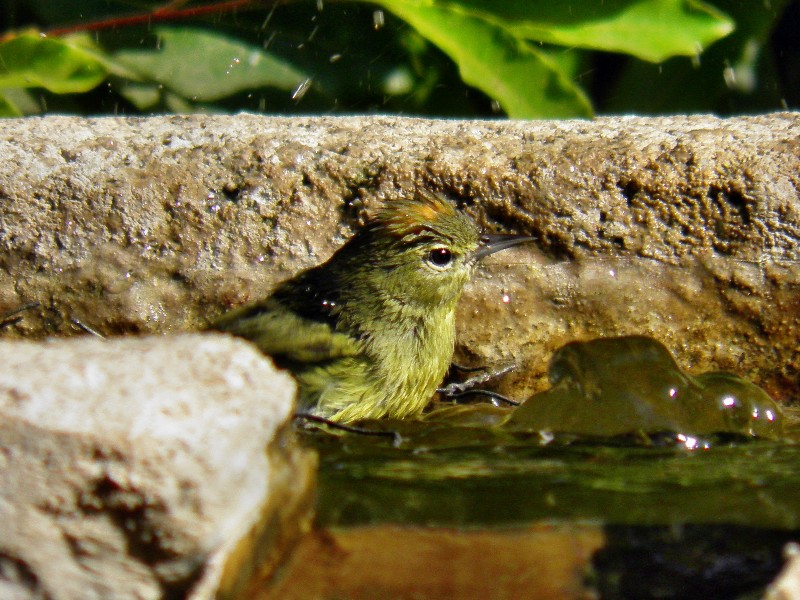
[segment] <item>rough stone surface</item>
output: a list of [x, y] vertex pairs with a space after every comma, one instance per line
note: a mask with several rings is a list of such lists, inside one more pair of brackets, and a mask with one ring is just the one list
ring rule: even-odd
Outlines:
[[800, 545], [793, 543], [787, 545], [785, 551], [787, 561], [783, 569], [775, 581], [768, 587], [764, 596], [764, 600], [796, 600], [800, 599]]
[[303, 524], [314, 464], [306, 452], [293, 447], [284, 432], [292, 407], [294, 383], [245, 343], [218, 335], [180, 335], [106, 341], [88, 338], [43, 342], [0, 342], [0, 598], [94, 599], [191, 597], [209, 599], [222, 584], [221, 598], [232, 597], [254, 567], [247, 562], [261, 545], [273, 543], [292, 533], [275, 531], [278, 524], [292, 522], [295, 530]]
[[2, 330], [6, 336], [74, 333], [73, 318], [108, 334], [193, 329], [225, 309], [265, 295], [279, 281], [328, 257], [362, 221], [369, 208], [420, 188], [439, 191], [456, 200], [487, 228], [528, 232], [538, 237], [536, 244], [491, 257], [461, 304], [459, 359], [493, 365], [515, 362], [519, 366], [499, 389], [519, 398], [546, 386], [546, 364], [551, 351], [568, 340], [600, 335], [647, 334], [662, 340], [690, 372], [723, 368], [751, 378], [784, 402], [796, 400], [800, 386], [800, 245], [800, 114], [786, 113], [724, 120], [708, 116], [521, 122], [442, 121], [398, 118], [271, 118], [251, 115], [88, 120], [62, 117], [2, 121], [0, 127], [0, 312], [36, 300], [41, 306]]

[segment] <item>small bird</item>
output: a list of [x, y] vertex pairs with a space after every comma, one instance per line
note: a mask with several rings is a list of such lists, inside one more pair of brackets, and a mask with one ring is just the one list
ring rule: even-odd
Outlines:
[[223, 314], [210, 328], [246, 338], [295, 376], [299, 384], [298, 401], [300, 412], [343, 424], [368, 419], [417, 417], [433, 396], [449, 368], [454, 350], [456, 304], [479, 259], [532, 237], [483, 235], [473, 221], [439, 196], [420, 196], [395, 200], [378, 210], [372, 219], [326, 262], [283, 282], [267, 299]]

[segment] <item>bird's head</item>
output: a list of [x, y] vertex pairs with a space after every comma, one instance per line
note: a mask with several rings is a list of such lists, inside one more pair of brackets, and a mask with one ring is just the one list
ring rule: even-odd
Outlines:
[[499, 236], [483, 235], [473, 220], [442, 197], [425, 195], [391, 201], [378, 210], [354, 242], [359, 249], [354, 268], [371, 281], [370, 288], [383, 290], [400, 303], [434, 307], [455, 304], [479, 260], [485, 256], [514, 244], [533, 239], [520, 236]]

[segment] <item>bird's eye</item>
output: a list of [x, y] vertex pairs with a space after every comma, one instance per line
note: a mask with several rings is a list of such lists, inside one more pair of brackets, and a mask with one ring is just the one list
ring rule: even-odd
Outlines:
[[452, 252], [447, 248], [437, 248], [430, 251], [427, 257], [427, 261], [434, 266], [441, 268], [446, 267], [452, 260]]

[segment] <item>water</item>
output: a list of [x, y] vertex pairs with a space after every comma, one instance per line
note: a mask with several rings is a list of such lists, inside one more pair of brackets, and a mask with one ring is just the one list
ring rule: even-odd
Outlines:
[[[314, 560], [303, 562], [301, 577], [319, 581], [320, 597], [437, 598], [443, 593], [452, 598], [757, 598], [782, 566], [782, 549], [787, 542], [800, 539], [800, 446], [790, 441], [755, 440], [733, 436], [707, 438], [709, 448], [688, 449], [673, 433], [644, 439], [628, 436], [602, 440], [559, 435], [547, 440], [532, 434], [491, 433], [485, 428], [453, 427], [395, 423], [403, 437], [399, 447], [386, 438], [306, 433], [307, 442], [320, 451], [317, 525], [324, 538], [350, 558], [323, 572], [316, 571]], [[500, 585], [487, 595], [476, 580], [463, 574], [474, 570], [485, 577], [526, 583], [524, 591]], [[420, 567], [413, 559], [421, 554], [445, 562], [427, 565], [425, 585], [408, 586], [418, 580]], [[389, 582], [364, 575], [374, 569], [373, 560], [395, 576]], [[350, 555], [354, 537], [370, 550]], [[511, 554], [498, 564], [492, 556]], [[544, 548], [563, 548], [549, 554]]]
[[368, 429], [394, 432], [395, 436], [365, 436], [309, 427], [301, 432], [306, 443], [317, 449], [320, 458], [316, 531], [304, 540], [281, 576], [263, 589], [285, 598], [677, 598], [758, 598], [780, 569], [784, 544], [800, 538], [800, 445], [790, 417], [761, 389], [740, 377], [717, 373], [691, 376], [681, 371], [664, 346], [648, 338], [633, 336], [569, 344], [556, 353], [550, 365], [551, 387], [515, 409], [481, 404], [437, 407], [419, 421], [376, 421], [363, 424]]
[[[388, 522], [433, 526], [518, 526], [541, 520], [586, 520], [615, 525], [671, 526], [690, 524], [730, 524], [792, 531], [800, 528], [800, 445], [788, 442], [732, 440], [718, 441], [710, 448], [689, 450], [677, 440], [662, 439], [649, 445], [637, 445], [628, 437], [604, 442], [558, 438], [543, 447], [538, 440], [520, 438], [513, 441], [488, 439], [482, 431], [465, 428], [457, 432], [440, 430], [438, 436], [422, 434], [421, 446], [407, 429], [405, 446], [393, 447], [389, 441], [368, 438], [340, 440], [315, 435], [314, 443], [321, 453], [318, 523], [327, 526], [358, 525]], [[446, 440], [439, 446], [431, 443], [436, 436]]]

